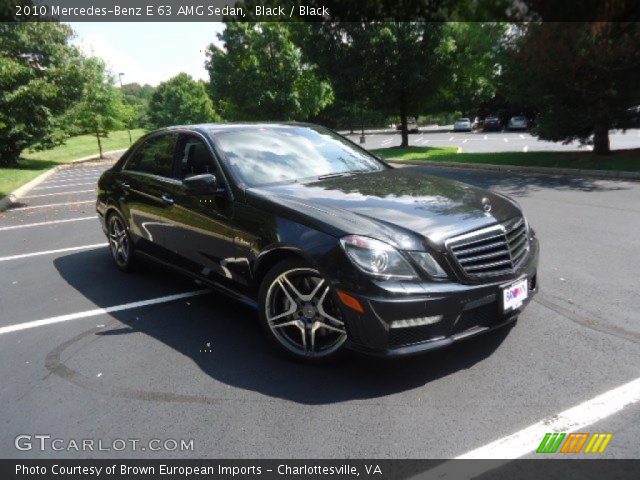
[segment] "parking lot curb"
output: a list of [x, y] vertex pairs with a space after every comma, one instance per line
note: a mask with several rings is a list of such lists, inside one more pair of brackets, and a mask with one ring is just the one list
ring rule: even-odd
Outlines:
[[536, 167], [505, 165], [465, 163], [455, 162], [425, 161], [407, 161], [390, 159], [386, 159], [387, 162], [396, 165], [429, 166], [477, 170], [494, 171], [508, 173], [539, 174], [552, 175], [576, 176], [606, 179], [631, 180], [640, 180], [640, 172], [596, 170], [543, 167]]
[[94, 155], [73, 160], [68, 163], [58, 165], [44, 172], [40, 175], [15, 190], [8, 195], [0, 199], [0, 212], [7, 210], [29, 191], [45, 181], [51, 176], [59, 171], [76, 168], [84, 167], [95, 164], [98, 165], [108, 163], [114, 163], [125, 150], [117, 150], [104, 153], [105, 158], [99, 158], [99, 156]]

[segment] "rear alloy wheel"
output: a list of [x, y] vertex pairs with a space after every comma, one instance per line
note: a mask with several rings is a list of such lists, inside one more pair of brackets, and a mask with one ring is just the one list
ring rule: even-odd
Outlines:
[[260, 316], [264, 327], [271, 339], [288, 353], [297, 358], [308, 360], [322, 360], [332, 358], [340, 352], [347, 338], [345, 327], [340, 312], [336, 307], [330, 285], [317, 270], [305, 266], [301, 261], [289, 260], [276, 265], [266, 276], [260, 290]]
[[110, 250], [113, 258], [118, 268], [124, 271], [130, 271], [133, 261], [133, 246], [127, 229], [124, 221], [119, 214], [115, 213], [109, 216], [108, 223], [108, 237]]

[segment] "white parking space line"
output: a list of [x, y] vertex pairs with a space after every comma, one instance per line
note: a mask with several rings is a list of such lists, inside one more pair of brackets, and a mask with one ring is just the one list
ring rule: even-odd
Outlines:
[[584, 429], [640, 401], [640, 377], [630, 382], [584, 402], [576, 406], [541, 421], [515, 433], [458, 456], [412, 478], [435, 478], [448, 479], [452, 478], [449, 463], [461, 459], [478, 459], [499, 460], [495, 462], [484, 462], [479, 468], [477, 463], [468, 463], [468, 472], [460, 470], [460, 463], [456, 463], [456, 478], [476, 478], [484, 473], [503, 466], [510, 460], [522, 457], [536, 450], [541, 440], [546, 433], [560, 432], [571, 433]]
[[508, 141], [508, 138], [505, 137], [504, 140], [505, 143], [508, 143], [509, 139]]
[[103, 168], [99, 168], [101, 169], [83, 170], [85, 169], [69, 170], [62, 170], [57, 174], [60, 175], [99, 175], [103, 172], [107, 171], [109, 169]]
[[91, 176], [87, 177], [82, 177], [72, 179], [56, 180], [55, 180], [55, 177], [51, 177], [54, 178], [53, 180], [48, 180], [44, 183], [48, 185], [51, 184], [65, 184], [70, 182], [87, 181], [95, 179], [96, 183], [99, 177], [95, 176]]
[[106, 170], [62, 170], [57, 173], [55, 177], [69, 177], [85, 175], [99, 175]]
[[89, 310], [32, 321], [23, 323], [0, 327], [0, 335], [33, 328], [96, 316], [124, 310], [134, 309], [146, 306], [164, 303], [205, 294], [211, 292], [205, 289], [170, 295], [108, 307]]
[[453, 136], [452, 135], [449, 139], [449, 141], [453, 141], [455, 137]]
[[77, 182], [95, 180], [97, 181], [100, 177], [100, 175], [77, 175], [79, 176], [60, 177], [56, 176], [50, 177], [50, 180], [47, 180], [47, 183], [58, 183], [73, 182]]
[[528, 152], [529, 147], [528, 146], [524, 146], [523, 148], [523, 152], [526, 152], [524, 153]]
[[73, 187], [77, 186], [96, 185], [96, 182], [90, 182], [88, 183], [67, 184], [61, 185], [55, 185], [51, 186], [39, 187], [32, 190], [34, 191], [45, 190], [47, 189], [58, 188]]
[[522, 134], [519, 135], [519, 136], [521, 139], [525, 139], [525, 136]]
[[13, 256], [0, 257], [0, 262], [32, 257], [37, 256], [60, 253], [83, 250], [86, 250], [100, 248], [108, 245], [108, 241], [103, 243], [95, 244], [73, 247], [51, 250], [35, 252], [23, 254], [11, 255]]
[[16, 229], [43, 226], [53, 224], [65, 223], [81, 221], [88, 220], [95, 220], [98, 218], [95, 216], [91, 216], [87, 217], [79, 217], [68, 219], [40, 222], [28, 224], [15, 225], [0, 227], [0, 231], [12, 230]]
[[81, 201], [69, 202], [57, 203], [41, 205], [30, 206], [20, 207], [14, 208], [8, 211], [19, 211], [35, 209], [42, 208], [54, 207], [71, 205], [80, 204], [94, 203], [96, 200], [88, 200], [86, 201]]
[[616, 413], [633, 404], [640, 402], [640, 377], [628, 383], [608, 391], [571, 408], [543, 420], [517, 432], [459, 456], [455, 459], [512, 459], [521, 457], [535, 450], [541, 438], [548, 432], [562, 432], [571, 433], [587, 427]]
[[85, 190], [71, 191], [59, 192], [44, 194], [40, 194], [32, 195], [21, 197], [23, 199], [37, 198], [53, 196], [64, 195], [70, 195], [74, 194], [83, 193], [95, 192], [97, 190], [93, 189], [87, 189]]
[[468, 141], [468, 139], [464, 139], [463, 142], [463, 143], [467, 143]]
[[102, 175], [103, 172], [106, 172], [106, 170], [69, 170], [65, 171], [58, 172], [56, 176], [65, 177], [70, 177], [86, 175]]

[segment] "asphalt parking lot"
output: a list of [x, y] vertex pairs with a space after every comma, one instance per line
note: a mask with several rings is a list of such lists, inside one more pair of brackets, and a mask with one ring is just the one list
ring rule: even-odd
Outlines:
[[[512, 195], [522, 204], [541, 241], [540, 292], [513, 329], [500, 331], [416, 358], [387, 361], [352, 355], [335, 365], [312, 366], [293, 363], [273, 353], [261, 337], [254, 311], [215, 293], [203, 293], [198, 286], [158, 266], [143, 264], [135, 274], [122, 274], [113, 265], [94, 211], [94, 185], [105, 164], [61, 171], [30, 192], [17, 207], [0, 214], [0, 420], [0, 457], [28, 457], [161, 458], [168, 457], [385, 458], [450, 458], [484, 447], [491, 453], [491, 442], [512, 434], [636, 379], [640, 370], [640, 183], [418, 167], [440, 176], [457, 179]], [[101, 439], [109, 446], [114, 439], [193, 439], [193, 451], [17, 451], [13, 439], [22, 434], [44, 434], [63, 439]], [[636, 402], [581, 430], [614, 433], [605, 458], [640, 458], [640, 403]], [[518, 441], [535, 449], [542, 438], [522, 436]]]
[[[525, 131], [481, 132], [454, 132], [448, 128], [428, 128], [409, 135], [409, 142], [410, 146], [431, 147], [455, 147], [466, 153], [495, 152], [504, 152], [515, 151], [519, 152], [538, 151], [562, 151], [589, 150], [591, 146], [582, 146], [577, 142], [565, 144], [540, 140]], [[401, 141], [400, 133], [392, 130], [384, 131], [365, 131], [366, 140], [364, 145], [367, 149], [386, 148], [399, 146]], [[625, 132], [615, 131], [610, 132], [611, 149], [622, 149], [637, 148], [640, 144], [640, 129], [630, 129]], [[353, 141], [359, 143], [360, 134], [357, 130], [353, 135], [346, 135]]]

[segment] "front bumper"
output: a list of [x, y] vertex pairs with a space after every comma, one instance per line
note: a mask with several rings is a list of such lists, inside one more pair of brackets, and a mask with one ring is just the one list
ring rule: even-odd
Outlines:
[[[348, 293], [358, 299], [364, 310], [363, 314], [349, 308], [342, 308], [349, 339], [349, 347], [362, 352], [388, 357], [409, 355], [444, 347], [457, 341], [475, 336], [513, 323], [538, 291], [537, 270], [539, 249], [538, 242], [534, 240], [531, 251], [523, 264], [513, 277], [494, 282], [474, 285], [450, 282], [415, 283], [389, 282], [376, 282], [374, 288], [366, 288], [375, 293]], [[502, 288], [525, 278], [528, 280], [528, 297], [518, 309], [503, 312]], [[442, 316], [433, 324], [392, 328], [393, 321]]]

